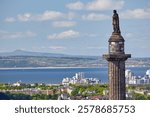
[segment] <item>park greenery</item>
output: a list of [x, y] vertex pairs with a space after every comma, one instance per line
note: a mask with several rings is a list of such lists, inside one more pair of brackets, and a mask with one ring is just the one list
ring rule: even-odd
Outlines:
[[10, 84], [5, 83], [7, 84], [5, 84], [1, 83], [0, 86], [0, 90], [16, 90], [27, 89], [34, 88], [42, 90], [51, 90], [56, 89], [59, 87], [57, 86], [51, 86], [43, 84], [40, 84], [40, 85], [37, 83], [36, 83], [32, 86], [31, 84], [27, 84], [19, 86], [14, 86]]
[[133, 95], [132, 99], [135, 100], [150, 100], [150, 95], [146, 95], [137, 93], [133, 93], [132, 97]]
[[51, 95], [41, 94], [37, 94], [29, 95], [21, 93], [8, 93], [10, 92], [4, 93], [0, 92], [0, 100], [57, 100], [58, 96], [58, 94]]
[[[83, 97], [104, 95], [104, 92], [108, 90], [108, 85], [106, 84], [98, 84], [94, 85], [86, 84], [78, 85], [80, 84], [71, 84], [67, 87], [70, 87], [72, 90], [71, 94], [68, 94], [68, 92], [60, 92], [60, 89], [66, 87], [62, 85], [48, 85], [35, 83], [34, 85], [29, 84], [25, 84], [20, 86], [15, 86], [11, 84], [8, 84], [0, 83], [0, 99], [2, 100], [6, 99], [4, 100], [57, 100], [61, 93], [62, 94], [67, 93], [70, 97], [74, 97], [79, 96]], [[137, 100], [150, 100], [150, 95], [145, 94], [141, 94], [134, 91], [148, 91], [150, 90], [150, 86], [148, 85], [130, 85], [126, 87], [127, 91], [131, 91], [132, 93], [132, 98], [130, 99]], [[23, 90], [26, 89], [37, 89], [41, 91], [48, 90], [50, 90], [54, 92], [51, 94], [42, 94], [44, 93], [33, 94], [31, 95], [20, 92], [17, 92], [17, 90]], [[10, 92], [13, 91], [15, 92]]]
[[[63, 85], [51, 86], [43, 84], [34, 84], [32, 87], [31, 84], [29, 84], [18, 86], [14, 86], [10, 84], [0, 84], [0, 90], [4, 90], [7, 92], [3, 93], [1, 91], [0, 95], [0, 99], [4, 99], [21, 100], [41, 100], [39, 99], [43, 100], [47, 100], [52, 99], [50, 100], [57, 99], [58, 99], [58, 95], [59, 97], [60, 93], [58, 93], [58, 90], [63, 87]], [[88, 96], [92, 96], [103, 95], [103, 91], [107, 89], [107, 85], [99, 85], [101, 84], [93, 85], [76, 85], [70, 84], [69, 88], [70, 86], [73, 89], [70, 95], [71, 96], [76, 97], [74, 96], [79, 96], [79, 95], [84, 97]], [[15, 92], [11, 93], [10, 94], [9, 90], [15, 90], [28, 89], [26, 88], [30, 89], [31, 88], [43, 90], [53, 90], [54, 94], [53, 95], [41, 94], [35, 94], [31, 95], [20, 93]], [[60, 92], [63, 93], [65, 92]]]
[[[56, 100], [58, 97], [58, 93], [57, 95], [56, 90], [59, 86], [49, 86], [44, 84], [40, 84], [36, 83], [32, 86], [31, 84], [27, 84], [19, 86], [14, 86], [10, 84], [5, 83], [7, 84], [5, 84], [1, 83], [0, 86], [0, 90], [4, 91], [6, 92], [0, 92], [0, 99], [13, 100]], [[11, 93], [10, 94], [10, 89], [12, 92], [12, 90], [16, 91], [17, 90], [22, 90], [24, 89], [32, 89], [47, 90], [53, 90], [54, 94], [53, 95], [41, 94], [36, 94], [30, 95], [18, 92], [14, 93], [15, 92]]]
[[99, 84], [95, 85], [70, 85], [74, 90], [71, 92], [71, 96], [79, 96], [79, 95], [84, 97], [88, 96], [92, 96], [103, 95], [103, 91], [107, 89], [108, 86], [106, 85], [102, 85]]
[[129, 85], [127, 88], [127, 89], [132, 90], [150, 90], [150, 85]]
[[131, 92], [132, 90], [132, 100], [150, 100], [150, 95], [144, 94], [143, 92], [143, 94], [135, 92], [136, 91], [140, 91], [138, 92], [143, 91], [150, 91], [150, 85], [129, 85], [126, 90], [129, 90]]

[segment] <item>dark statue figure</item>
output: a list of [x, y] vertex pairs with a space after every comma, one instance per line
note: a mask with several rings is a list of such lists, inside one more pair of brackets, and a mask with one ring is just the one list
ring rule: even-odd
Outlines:
[[120, 33], [119, 21], [119, 17], [116, 10], [113, 10], [113, 14], [114, 12], [112, 19], [113, 19], [112, 24], [113, 24], [113, 28], [114, 32], [112, 33]]

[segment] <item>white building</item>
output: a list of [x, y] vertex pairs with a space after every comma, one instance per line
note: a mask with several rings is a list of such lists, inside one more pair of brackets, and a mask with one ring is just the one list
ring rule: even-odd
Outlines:
[[127, 70], [125, 71], [126, 83], [129, 84], [150, 84], [150, 70], [147, 70], [146, 75], [142, 77], [140, 76], [135, 76], [134, 73], [131, 72], [131, 70]]
[[86, 78], [84, 77], [84, 73], [82, 72], [78, 72], [80, 73], [76, 73], [75, 76], [74, 76], [71, 78], [69, 78], [67, 77], [62, 80], [62, 84], [64, 85], [75, 84], [99, 84], [100, 82], [101, 81], [95, 78]]
[[146, 76], [147, 74], [150, 78], [150, 69], [146, 71]]
[[13, 83], [13, 86], [21, 86], [26, 85], [20, 81], [19, 81], [15, 83]]
[[126, 83], [129, 84], [134, 84], [135, 81], [133, 80], [135, 80], [134, 73], [130, 71], [132, 70], [127, 69], [125, 72]]

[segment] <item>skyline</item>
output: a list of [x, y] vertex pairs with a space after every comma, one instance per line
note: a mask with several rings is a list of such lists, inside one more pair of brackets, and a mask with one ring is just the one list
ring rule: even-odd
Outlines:
[[131, 53], [133, 57], [150, 57], [149, 48], [150, 38], [149, 40], [150, 34], [149, 32], [150, 28], [150, 1], [146, 0], [141, 1], [133, 0], [94, 0], [69, 0], [71, 1], [65, 0], [57, 1], [43, 0], [45, 2], [32, 0], [28, 1], [22, 1], [16, 0], [12, 1], [4, 0], [0, 0], [0, 26], [1, 24], [0, 33], [0, 52], [8, 52], [20, 49], [22, 50], [40, 52], [57, 53], [77, 55], [93, 55], [100, 56], [103, 54], [108, 52], [108, 40], [112, 33], [112, 19], [113, 9], [116, 9], [119, 15], [120, 19], [120, 25], [121, 33], [125, 40], [125, 50], [127, 54]]

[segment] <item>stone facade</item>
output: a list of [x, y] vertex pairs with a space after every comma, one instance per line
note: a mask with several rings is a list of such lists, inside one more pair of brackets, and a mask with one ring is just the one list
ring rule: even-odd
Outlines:
[[112, 100], [124, 100], [126, 99], [125, 94], [126, 94], [125, 81], [125, 61], [132, 56], [130, 55], [132, 54], [125, 54], [124, 49], [124, 39], [121, 35], [121, 34], [120, 30], [119, 32], [115, 32], [115, 33], [113, 32], [108, 42], [109, 42], [109, 52], [108, 54], [104, 54], [103, 57], [108, 61], [108, 65], [109, 71], [108, 69], [109, 85], [109, 99]]
[[125, 88], [125, 60], [128, 60], [126, 59], [132, 56], [129, 54], [105, 54], [104, 57], [109, 63], [108, 62], [109, 73], [108, 71], [109, 83], [109, 99], [112, 100], [125, 100], [125, 91], [126, 93]]

